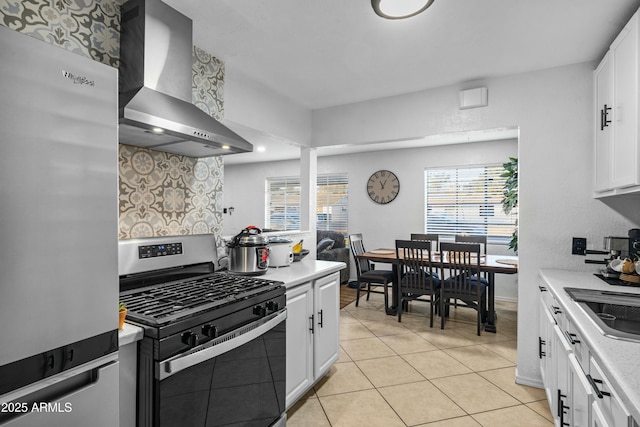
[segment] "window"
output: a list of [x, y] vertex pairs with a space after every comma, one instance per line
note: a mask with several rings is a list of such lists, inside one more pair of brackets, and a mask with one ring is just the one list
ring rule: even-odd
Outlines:
[[[266, 183], [266, 197], [265, 228], [280, 231], [300, 230], [300, 177], [280, 177], [278, 178], [267, 178]], [[317, 176], [317, 198], [316, 202], [317, 230], [330, 230], [348, 234], [348, 179], [346, 175], [334, 174]]]
[[266, 197], [265, 228], [272, 230], [283, 231], [300, 230], [300, 181], [299, 177], [286, 177], [282, 178], [268, 178], [266, 181]]
[[425, 169], [425, 232], [452, 236], [456, 234], [487, 235], [488, 241], [493, 244], [503, 244], [507, 245], [516, 226], [517, 212], [513, 212], [509, 215], [505, 215], [502, 208], [503, 188], [505, 178], [500, 176], [503, 172], [502, 165], [470, 167], [448, 169]]
[[329, 230], [341, 233], [346, 236], [348, 233], [348, 178], [346, 175], [334, 174], [329, 175], [319, 175], [317, 179], [317, 198], [316, 202], [317, 226], [317, 230]]

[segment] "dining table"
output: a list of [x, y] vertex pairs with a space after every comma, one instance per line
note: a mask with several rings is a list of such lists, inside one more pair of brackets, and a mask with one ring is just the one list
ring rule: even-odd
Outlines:
[[[480, 264], [480, 272], [487, 273], [488, 291], [488, 297], [487, 318], [483, 329], [488, 332], [496, 333], [495, 292], [495, 274], [516, 274], [518, 271], [518, 257], [507, 255], [495, 255], [487, 254], [481, 255]], [[370, 262], [391, 264], [394, 271], [394, 277], [397, 277], [397, 267], [399, 260], [396, 254], [396, 250], [388, 248], [380, 248], [357, 255], [358, 258], [369, 260]], [[392, 315], [397, 314], [397, 306], [399, 298], [398, 292], [399, 288], [397, 278], [392, 285], [392, 302], [390, 307], [385, 307], [387, 314]], [[439, 266], [441, 262], [445, 268], [448, 266], [446, 254], [440, 259], [440, 253], [432, 253], [432, 261], [435, 266]]]

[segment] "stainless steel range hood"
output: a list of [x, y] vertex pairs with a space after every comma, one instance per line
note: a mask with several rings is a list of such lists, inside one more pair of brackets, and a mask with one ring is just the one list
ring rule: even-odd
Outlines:
[[129, 0], [121, 7], [121, 42], [119, 76], [119, 131], [120, 143], [193, 157], [205, 157], [253, 151], [253, 145], [192, 104], [192, 20], [159, 0]]

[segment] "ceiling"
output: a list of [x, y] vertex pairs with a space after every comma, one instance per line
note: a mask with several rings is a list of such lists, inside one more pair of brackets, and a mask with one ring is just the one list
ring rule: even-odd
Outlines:
[[194, 44], [210, 53], [224, 62], [227, 76], [237, 73], [260, 83], [303, 107], [313, 110], [460, 83], [600, 59], [613, 39], [640, 4], [639, 0], [436, 0], [425, 13], [405, 20], [384, 20], [374, 13], [368, 0], [163, 0], [194, 21]]

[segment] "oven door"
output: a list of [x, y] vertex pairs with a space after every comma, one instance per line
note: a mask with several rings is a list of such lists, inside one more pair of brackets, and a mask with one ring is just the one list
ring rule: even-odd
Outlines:
[[228, 426], [232, 425], [255, 426], [271, 426], [280, 422], [285, 410], [286, 336], [286, 308], [177, 356], [156, 364], [157, 373], [154, 410], [155, 426]]

